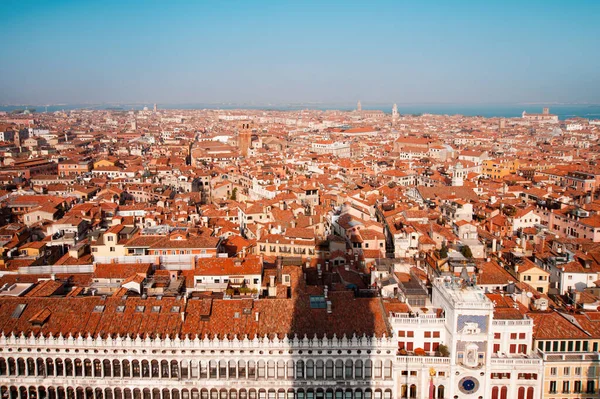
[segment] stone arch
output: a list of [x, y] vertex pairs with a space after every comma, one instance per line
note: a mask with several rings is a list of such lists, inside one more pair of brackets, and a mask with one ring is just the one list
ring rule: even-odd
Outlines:
[[30, 376], [31, 376], [35, 375], [36, 367], [36, 363], [34, 359], [30, 357], [26, 359], [27, 366], [26, 367], [26, 374]]
[[[144, 359], [141, 363], [141, 377], [144, 378], [149, 378], [150, 376], [150, 363], [147, 361], [149, 360]], [[145, 398], [143, 399], [147, 399], [149, 398]]]
[[15, 359], [11, 357], [7, 359], [7, 367], [8, 375], [16, 375], [17, 373], [17, 363]]
[[231, 378], [237, 378], [237, 364], [235, 360], [229, 360], [228, 363], [228, 377]]
[[179, 378], [180, 371], [179, 366], [179, 362], [176, 360], [172, 360], [170, 363], [170, 374], [171, 378]]
[[352, 379], [353, 377], [353, 371], [354, 365], [352, 360], [351, 359], [347, 359], [345, 362], [344, 373], [344, 378], [347, 379]]
[[50, 358], [47, 358], [45, 362], [45, 366], [47, 375], [52, 376], [56, 375], [55, 372], [55, 363], [54, 359]]
[[106, 377], [112, 377], [112, 372], [111, 361], [108, 359], [104, 359], [102, 362], [103, 371], [103, 375]]
[[36, 366], [37, 375], [40, 376], [46, 377], [46, 371], [45, 362], [43, 358], [38, 358], [35, 360]]
[[26, 372], [26, 368], [25, 361], [23, 358], [17, 358], [17, 375], [23, 376]]
[[[96, 367], [93, 367], [92, 362], [90, 359], [84, 359], [83, 364], [84, 376], [88, 377], [92, 377], [93, 375], [93, 369]], [[95, 359], [94, 364], [96, 361]]]
[[83, 363], [81, 359], [77, 358], [73, 361], [74, 376], [82, 376], [83, 374]]

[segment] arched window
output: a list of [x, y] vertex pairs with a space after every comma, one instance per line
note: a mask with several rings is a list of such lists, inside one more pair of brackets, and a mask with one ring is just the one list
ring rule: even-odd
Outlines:
[[528, 387], [527, 390], [527, 399], [533, 399], [534, 397], [534, 388], [532, 387]]
[[103, 372], [105, 377], [110, 377], [112, 376], [111, 361], [107, 359], [106, 359], [102, 361], [103, 367]]
[[518, 392], [518, 399], [525, 399], [525, 388], [523, 387], [519, 387]]
[[303, 379], [304, 377], [304, 363], [302, 360], [298, 360], [296, 363], [296, 378]]
[[49, 375], [54, 375], [54, 361], [55, 360], [48, 358], [46, 360], [46, 373]]
[[313, 379], [314, 377], [314, 361], [311, 359], [306, 362], [306, 378], [309, 379]]
[[260, 359], [257, 363], [257, 372], [258, 378], [260, 378], [264, 379], [266, 376], [266, 365], [265, 361], [261, 360]]
[[217, 363], [215, 360], [210, 360], [209, 365], [209, 378], [214, 379], [216, 379], [218, 376]]
[[285, 371], [286, 365], [284, 360], [279, 360], [277, 363], [277, 377], [278, 379], [282, 379], [285, 378]]
[[171, 378], [179, 378], [179, 362], [176, 360], [171, 360]]
[[[136, 377], [139, 378], [140, 376], [140, 364], [138, 360], [133, 360], [131, 364], [132, 364], [132, 375], [135, 379]], [[135, 390], [134, 392], [134, 397], [135, 395]], [[140, 393], [139, 395], [141, 395]]]
[[[150, 378], [150, 363], [146, 360], [142, 360], [141, 365], [141, 367], [142, 377]], [[149, 390], [147, 393], [148, 397], [150, 394]], [[150, 399], [145, 397], [147, 396], [144, 396], [144, 399]], [[147, 390], [143, 391], [146, 392], [146, 391]], [[146, 393], [143, 394], [146, 395]]]
[[[93, 376], [96, 377], [102, 377], [102, 363], [100, 360], [96, 359], [93, 362]], [[110, 374], [107, 375], [110, 376]]]
[[93, 376], [93, 369], [95, 369], [95, 364], [93, 368], [92, 363], [93, 362], [89, 359], [84, 359], [83, 366], [84, 364], [84, 376], [89, 377]]
[[68, 376], [73, 376], [74, 374], [74, 365], [71, 359], [65, 359], [65, 374]]
[[500, 399], [507, 399], [507, 394], [508, 388], [505, 386], [504, 385], [501, 389], [500, 394]]
[[[115, 359], [112, 363], [113, 363], [112, 366], [113, 376], [116, 377], [120, 377], [121, 375], [121, 366], [119, 361]], [[114, 395], [116, 396], [116, 394]], [[118, 398], [114, 398], [116, 399]]]
[[83, 374], [83, 364], [81, 360], [79, 359], [75, 359], [73, 363], [75, 376], [82, 376]]
[[8, 373], [8, 369], [6, 360], [4, 358], [0, 358], [0, 375], [7, 375]]
[[374, 378], [382, 378], [382, 361], [380, 360], [376, 360], [375, 363], [375, 369]]
[[334, 364], [332, 360], [327, 360], [326, 363], [326, 379], [333, 379], [334, 377]]
[[16, 375], [16, 363], [14, 359], [13, 358], [9, 358], [7, 359], [8, 375]]
[[275, 363], [273, 360], [269, 360], [267, 363], [267, 377], [270, 378], [275, 378]]
[[391, 379], [392, 377], [392, 361], [388, 359], [388, 360], [385, 361], [384, 368], [384, 378], [387, 379]]
[[[494, 386], [492, 389], [492, 394], [491, 399], [499, 399], [499, 390], [498, 386]], [[438, 396], [439, 398], [439, 395]]]
[[403, 398], [407, 398], [408, 396], [408, 386], [407, 384], [403, 384], [402, 386], [401, 384], [400, 397]]
[[345, 379], [352, 379], [353, 377], [353, 364], [352, 360], [348, 359], [345, 363]]
[[286, 364], [286, 368], [287, 376], [288, 379], [292, 379], [295, 378], [294, 370], [294, 366], [295, 362], [292, 360], [288, 360]]
[[415, 384], [411, 384], [409, 392], [410, 398], [416, 398], [417, 396], [417, 388]]
[[355, 361], [354, 366], [354, 375], [356, 379], [362, 379], [363, 377], [363, 364], [362, 360], [359, 359]]
[[225, 360], [220, 360], [219, 363], [219, 378], [226, 378], [227, 376], [227, 361]]
[[27, 361], [27, 374], [30, 375], [35, 375], [36, 370], [35, 367], [35, 362], [32, 358], [28, 358]]
[[338, 359], [335, 364], [335, 378], [338, 379], [343, 379], [343, 370], [344, 364], [342, 360], [340, 359]]
[[229, 368], [228, 372], [229, 374], [229, 378], [233, 378], [233, 379], [237, 378], [236, 361], [234, 360], [230, 360], [229, 363]]
[[46, 376], [46, 369], [44, 359], [40, 358], [38, 358], [37, 360], [36, 358], [37, 371], [37, 375], [40, 376]]
[[365, 379], [371, 379], [372, 377], [372, 361], [369, 359], [368, 358], [365, 362], [364, 375]]
[[[129, 361], [128, 360], [124, 360], [122, 364], [123, 364], [123, 369], [122, 371], [123, 377], [130, 377], [131, 375], [131, 365]], [[125, 392], [124, 390], [124, 394], [125, 396]], [[131, 392], [130, 393], [131, 395]]]
[[251, 379], [255, 379], [256, 377], [256, 365], [255, 361], [251, 360], [249, 361], [248, 362], [248, 378]]
[[437, 398], [443, 399], [445, 394], [445, 389], [443, 385], [439, 385], [437, 389]]
[[323, 379], [324, 377], [324, 364], [323, 360], [317, 360], [316, 365], [316, 378], [319, 379]]
[[21, 375], [22, 376], [26, 374], [26, 368], [24, 359], [20, 358], [18, 358], [17, 361], [17, 375]]

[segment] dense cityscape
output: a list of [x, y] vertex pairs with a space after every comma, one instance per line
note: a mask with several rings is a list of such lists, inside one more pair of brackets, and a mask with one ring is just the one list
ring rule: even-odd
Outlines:
[[598, 398], [600, 323], [600, 169], [597, 165], [600, 121], [577, 118], [561, 120], [547, 108], [515, 118], [492, 118], [439, 115], [400, 115], [395, 105], [387, 112], [362, 109], [360, 101], [354, 111], [164, 110], [154, 104], [139, 110], [80, 110], [0, 113], [1, 152], [0, 381], [2, 399], [215, 399]]

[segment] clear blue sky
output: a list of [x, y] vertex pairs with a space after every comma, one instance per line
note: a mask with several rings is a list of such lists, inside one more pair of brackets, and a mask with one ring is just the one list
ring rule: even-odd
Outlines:
[[161, 103], [251, 102], [256, 103], [317, 102], [409, 103], [440, 102], [458, 103], [577, 102], [600, 103], [600, 1], [531, 1], [341, 1], [315, 0], [275, 1], [79, 0], [69, 1], [1, 0], [0, 5], [0, 103], [156, 102]]

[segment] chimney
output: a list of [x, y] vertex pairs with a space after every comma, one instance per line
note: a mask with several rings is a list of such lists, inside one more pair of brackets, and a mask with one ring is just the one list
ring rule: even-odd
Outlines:
[[324, 287], [324, 296], [326, 300], [328, 297], [328, 287], [326, 284]]
[[282, 282], [282, 273], [283, 261], [281, 256], [278, 256], [276, 259], [276, 266], [277, 280], [280, 282]]
[[327, 313], [330, 314], [332, 313], [332, 303], [331, 301], [327, 301], [326, 303], [327, 307]]
[[181, 312], [181, 318], [182, 322], [185, 322], [185, 312]]
[[270, 287], [274, 287], [275, 285], [275, 275], [271, 275], [270, 278], [270, 284], [269, 282]]
[[259, 320], [259, 312], [255, 312], [255, 321], [258, 322]]

